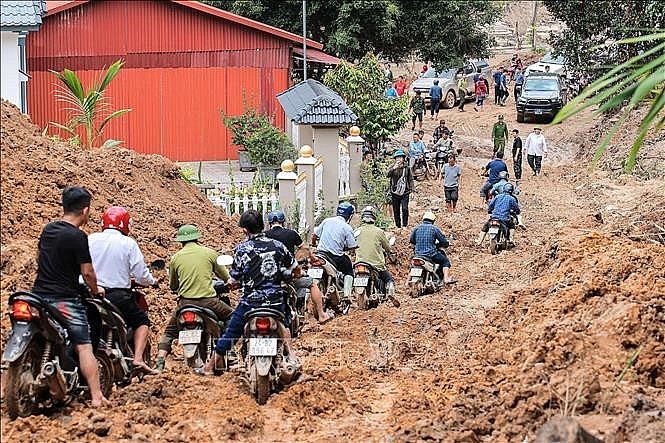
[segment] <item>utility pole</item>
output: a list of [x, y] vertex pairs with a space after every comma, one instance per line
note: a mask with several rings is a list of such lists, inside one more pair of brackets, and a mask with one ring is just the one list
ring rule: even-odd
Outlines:
[[537, 17], [538, 1], [533, 1], [534, 5], [532, 23], [532, 50], [535, 51], [536, 49], [536, 37]]
[[307, 48], [306, 39], [307, 41], [306, 34], [306, 0], [302, 0], [302, 17], [303, 39], [303, 81], [307, 80]]

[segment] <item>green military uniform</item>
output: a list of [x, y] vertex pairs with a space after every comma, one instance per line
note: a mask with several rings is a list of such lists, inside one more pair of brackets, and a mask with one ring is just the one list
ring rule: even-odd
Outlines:
[[383, 230], [373, 224], [364, 223], [354, 232], [358, 245], [356, 252], [356, 261], [368, 263], [380, 271], [384, 271], [387, 269], [386, 264], [385, 253], [390, 253], [390, 245], [386, 236]]
[[[223, 266], [217, 264], [218, 253], [212, 249], [199, 245], [196, 241], [185, 242], [181, 250], [174, 254], [169, 265], [169, 271], [170, 289], [179, 295], [177, 309], [184, 305], [194, 305], [203, 307], [211, 310], [217, 315], [219, 320], [227, 320], [231, 315], [233, 311], [227, 304], [219, 300], [213, 286], [213, 277], [216, 276], [227, 282], [230, 277], [228, 270]], [[170, 352], [172, 341], [178, 337], [177, 319], [174, 313], [166, 327], [164, 332], [158, 343], [158, 349]]]
[[499, 121], [494, 124], [492, 132], [492, 136], [494, 145], [494, 155], [498, 152], [504, 153], [505, 148], [505, 142], [508, 136], [508, 131], [507, 126], [504, 121]]
[[424, 112], [425, 108], [425, 101], [423, 97], [415, 96], [411, 100], [410, 104], [413, 114], [419, 114]]

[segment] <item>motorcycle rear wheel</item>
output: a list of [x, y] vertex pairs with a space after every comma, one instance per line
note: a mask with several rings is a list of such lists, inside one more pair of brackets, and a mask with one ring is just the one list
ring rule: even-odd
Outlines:
[[496, 255], [498, 252], [498, 243], [496, 237], [492, 237], [490, 240], [490, 251], [492, 255]]
[[269, 374], [264, 376], [259, 375], [257, 370], [256, 377], [256, 390], [255, 394], [256, 400], [259, 405], [265, 405], [270, 395], [270, 378]]
[[104, 397], [109, 398], [112, 392], [113, 387], [115, 379], [113, 365], [108, 356], [102, 352], [98, 352], [94, 354], [98, 362], [100, 387]]
[[11, 364], [7, 372], [7, 382], [5, 394], [8, 414], [12, 421], [19, 417], [27, 417], [37, 412], [38, 408], [37, 404], [31, 401], [29, 394], [29, 386], [36, 378], [41, 368], [41, 358], [42, 348], [40, 344], [33, 340], [28, 346], [22, 356], [16, 361]]

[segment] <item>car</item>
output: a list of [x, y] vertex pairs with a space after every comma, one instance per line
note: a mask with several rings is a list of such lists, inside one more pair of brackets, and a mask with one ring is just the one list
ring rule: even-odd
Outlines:
[[491, 74], [491, 70], [487, 61], [479, 59], [469, 60], [463, 68], [455, 68], [442, 71], [436, 71], [432, 66], [419, 78], [414, 81], [410, 88], [411, 95], [415, 94], [416, 91], [420, 91], [428, 107], [430, 100], [429, 91], [435, 80], [439, 80], [439, 84], [443, 91], [443, 98], [441, 104], [443, 108], [452, 108], [459, 101], [456, 74], [460, 69], [464, 69], [464, 74], [467, 78], [467, 90], [473, 93], [466, 98], [471, 98], [475, 96], [473, 78], [478, 68], [487, 79]]
[[552, 119], [567, 102], [568, 98], [568, 90], [565, 81], [560, 75], [551, 73], [533, 73], [526, 78], [519, 96], [516, 101], [517, 118], [517, 122], [524, 122], [526, 117], [535, 117], [546, 116]]
[[555, 57], [551, 52], [544, 55], [540, 61], [529, 66], [527, 68], [525, 71], [525, 78], [533, 73], [544, 73], [549, 65], [550, 71], [548, 72], [558, 74], [565, 77], [567, 73], [567, 69], [566, 65], [567, 61], [565, 57]]

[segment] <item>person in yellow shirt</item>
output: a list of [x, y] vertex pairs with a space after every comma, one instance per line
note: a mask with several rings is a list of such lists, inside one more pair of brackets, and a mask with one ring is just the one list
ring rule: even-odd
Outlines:
[[[232, 308], [218, 298], [213, 285], [213, 277], [215, 276], [226, 282], [230, 277], [227, 269], [217, 263], [218, 253], [213, 249], [200, 245], [197, 240], [203, 236], [195, 225], [184, 225], [179, 228], [175, 241], [181, 243], [182, 247], [172, 258], [169, 265], [170, 289], [178, 294], [178, 305], [175, 310], [184, 305], [197, 305], [212, 310], [220, 320], [228, 320], [233, 312]], [[170, 353], [172, 341], [178, 337], [177, 319], [174, 312], [158, 344], [158, 354], [155, 369], [163, 372], [165, 365], [165, 358]]]
[[377, 270], [381, 279], [384, 283], [386, 288], [386, 293], [388, 297], [397, 308], [401, 305], [395, 295], [394, 279], [387, 269], [386, 262], [386, 255], [391, 254], [391, 248], [388, 240], [383, 230], [375, 225], [376, 219], [376, 212], [373, 207], [368, 206], [363, 209], [361, 216], [362, 225], [354, 232], [358, 245], [356, 252], [356, 261], [369, 264]]

